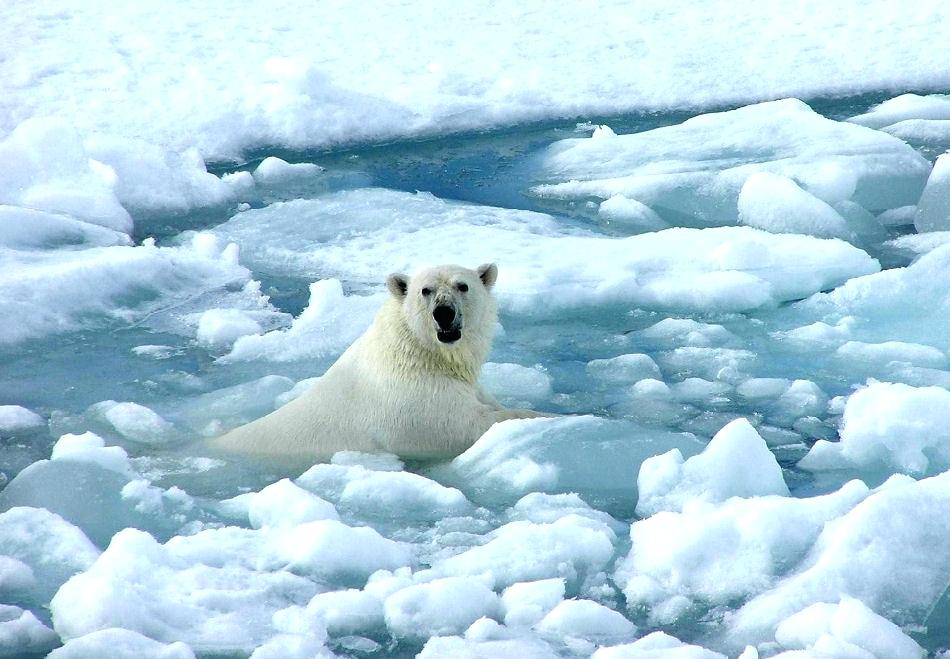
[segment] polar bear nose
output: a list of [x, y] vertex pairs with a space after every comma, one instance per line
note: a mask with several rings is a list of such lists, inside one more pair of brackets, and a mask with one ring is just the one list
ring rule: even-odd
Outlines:
[[451, 307], [442, 305], [435, 308], [433, 312], [433, 316], [440, 329], [447, 330], [451, 328], [456, 316], [456, 311]]

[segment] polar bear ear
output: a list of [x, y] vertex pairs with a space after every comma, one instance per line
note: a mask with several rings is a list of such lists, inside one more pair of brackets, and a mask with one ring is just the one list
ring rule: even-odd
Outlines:
[[493, 262], [488, 264], [484, 264], [479, 266], [476, 271], [484, 285], [487, 289], [491, 289], [496, 282], [498, 271], [497, 267]]
[[409, 279], [406, 275], [399, 273], [393, 273], [388, 276], [386, 283], [388, 289], [395, 298], [402, 300], [407, 294]]

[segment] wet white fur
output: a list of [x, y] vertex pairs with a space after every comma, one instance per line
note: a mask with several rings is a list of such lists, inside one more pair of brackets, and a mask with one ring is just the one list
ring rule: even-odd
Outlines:
[[[498, 271], [493, 264], [482, 266], [476, 271], [451, 264], [427, 269], [409, 279], [402, 275], [391, 275], [387, 283], [393, 295], [382, 306], [371, 325], [305, 394], [266, 416], [234, 430], [211, 442], [215, 447], [252, 456], [289, 461], [305, 466], [331, 457], [336, 451], [389, 452], [408, 459], [435, 459], [453, 457], [470, 447], [491, 425], [501, 420], [539, 416], [531, 410], [505, 409], [480, 387], [476, 378], [489, 351], [496, 324], [496, 305], [490, 291]], [[461, 339], [449, 345], [438, 341], [432, 311], [439, 303], [456, 307], [461, 321]], [[468, 286], [468, 292], [459, 291], [459, 283]]]

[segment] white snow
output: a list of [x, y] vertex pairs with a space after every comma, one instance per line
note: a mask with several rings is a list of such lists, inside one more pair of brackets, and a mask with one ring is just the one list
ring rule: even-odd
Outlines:
[[481, 385], [492, 395], [509, 405], [524, 406], [544, 400], [552, 394], [552, 385], [550, 377], [541, 366], [527, 367], [511, 363], [486, 362], [483, 366], [479, 380]]
[[389, 596], [384, 603], [385, 624], [397, 638], [409, 637], [426, 639], [433, 636], [443, 636], [461, 633], [482, 616], [496, 617], [500, 610], [500, 599], [481, 579], [470, 577], [447, 577], [403, 589]]
[[310, 493], [296, 485], [288, 479], [283, 479], [254, 494], [248, 503], [248, 518], [252, 527], [258, 529], [266, 527], [284, 526], [291, 527], [306, 522], [325, 519], [339, 520], [339, 516], [332, 504]]
[[799, 187], [791, 178], [767, 172], [760, 172], [750, 175], [742, 186], [738, 198], [738, 223], [777, 233], [799, 233], [825, 238], [837, 238], [848, 239], [851, 234], [846, 222], [837, 211], [825, 202]]
[[562, 577], [535, 581], [529, 581], [516, 583], [506, 588], [501, 596], [504, 613], [504, 622], [506, 626], [515, 628], [520, 627], [530, 627], [536, 624], [549, 612], [563, 600], [565, 593], [565, 581]]
[[804, 560], [828, 522], [842, 516], [868, 495], [868, 487], [853, 480], [836, 493], [812, 498], [793, 498], [774, 495], [748, 498], [731, 498], [720, 504], [691, 503], [681, 512], [660, 512], [632, 524], [630, 531], [632, 545], [630, 552], [617, 568], [614, 579], [623, 589], [629, 606], [648, 609], [653, 624], [669, 624], [696, 607], [700, 610], [755, 595], [770, 588], [781, 574]]
[[107, 470], [112, 471], [130, 478], [134, 473], [125, 450], [117, 446], [105, 446], [105, 440], [91, 432], [86, 432], [81, 435], [67, 434], [61, 436], [52, 449], [50, 461], [73, 461], [94, 464]]
[[[542, 168], [548, 183], [533, 188], [537, 195], [557, 199], [573, 199], [593, 196], [605, 199], [620, 194], [646, 204], [667, 221], [678, 220], [701, 226], [735, 223], [740, 191], [752, 174], [764, 172], [774, 177], [756, 179], [745, 197], [746, 218], [774, 229], [793, 228], [781, 223], [794, 221], [796, 229], [808, 227], [825, 235], [836, 235], [844, 226], [828, 205], [852, 200], [868, 210], [887, 210], [916, 202], [930, 169], [929, 162], [897, 138], [864, 127], [825, 119], [799, 100], [784, 99], [696, 117], [678, 125], [601, 140], [574, 138], [563, 140], [549, 147]], [[805, 215], [789, 220], [780, 216], [782, 206]], [[774, 176], [781, 176], [795, 183], [801, 191]]]
[[[743, 311], [803, 297], [839, 284], [848, 278], [877, 271], [880, 266], [865, 253], [839, 240], [822, 240], [800, 235], [776, 235], [744, 227], [726, 227], [703, 231], [680, 228], [617, 239], [565, 230], [550, 215], [444, 201], [423, 193], [414, 194], [374, 189], [363, 189], [330, 194], [317, 200], [298, 200], [240, 213], [213, 231], [223, 240], [241, 245], [242, 263], [266, 272], [307, 276], [323, 273], [380, 288], [388, 271], [412, 272], [431, 263], [454, 262], [475, 266], [491, 253], [500, 267], [496, 289], [502, 308], [511, 312], [547, 315], [566, 310], [606, 304], [623, 304], [651, 308], [714, 311]], [[359, 307], [345, 315], [354, 328], [368, 314]], [[345, 308], [349, 304], [336, 300], [335, 308]], [[243, 344], [239, 340], [234, 353], [237, 358]], [[359, 295], [345, 300], [355, 306]], [[268, 339], [244, 339], [254, 344]]]
[[914, 219], [914, 225], [918, 232], [943, 231], [950, 229], [950, 202], [947, 197], [950, 193], [950, 154], [944, 154], [938, 157], [931, 172], [917, 206], [917, 210]]
[[637, 480], [639, 496], [636, 511], [639, 516], [646, 517], [662, 510], [680, 511], [696, 502], [719, 503], [731, 497], [745, 497], [765, 495], [788, 496], [789, 492], [782, 475], [782, 471], [766, 443], [746, 419], [737, 419], [726, 426], [714, 436], [703, 452], [684, 461], [682, 454], [676, 449], [643, 461]]
[[201, 314], [198, 323], [196, 338], [198, 343], [211, 349], [229, 348], [239, 339], [244, 336], [262, 334], [262, 328], [260, 323], [244, 311], [237, 309], [209, 309]]
[[661, 377], [660, 370], [656, 363], [648, 354], [624, 354], [613, 358], [592, 360], [586, 365], [586, 371], [592, 378], [609, 385], [616, 385], [633, 384], [643, 379]]
[[0, 405], [0, 431], [5, 432], [16, 432], [22, 430], [47, 425], [42, 417], [29, 409], [16, 405]]
[[777, 627], [775, 637], [783, 648], [791, 650], [811, 650], [821, 654], [821, 644], [829, 643], [828, 636], [846, 646], [854, 646], [869, 653], [879, 659], [898, 659], [925, 656], [926, 652], [895, 624], [873, 612], [859, 600], [845, 596], [837, 603], [819, 603], [813, 604], [787, 618]]
[[22, 656], [22, 653], [31, 653], [42, 654], [53, 648], [58, 642], [58, 636], [45, 625], [31, 612], [12, 605], [0, 604], [0, 655], [7, 656]]
[[118, 402], [110, 400], [98, 403], [91, 407], [90, 411], [93, 415], [100, 416], [108, 423], [122, 436], [139, 444], [154, 445], [166, 444], [176, 437], [175, 428], [170, 423], [148, 407], [132, 402]]
[[19, 251], [0, 248], [0, 310], [4, 315], [17, 317], [18, 323], [5, 323], [0, 331], [0, 344], [7, 344], [70, 330], [99, 326], [108, 320], [130, 322], [149, 318], [165, 309], [169, 309], [183, 300], [249, 280], [249, 271], [237, 264], [234, 254], [212, 242], [197, 237], [193, 243], [180, 247], [156, 247], [150, 243], [139, 246], [95, 247], [78, 251]]
[[920, 552], [919, 547], [940, 546], [950, 535], [947, 518], [939, 513], [950, 498], [950, 473], [916, 482], [907, 477], [894, 477], [839, 519], [826, 525], [800, 565], [771, 588], [746, 603], [730, 622], [730, 643], [737, 647], [771, 638], [779, 624], [787, 617], [814, 603], [836, 601], [843, 596], [855, 597], [872, 610], [889, 612], [891, 621], [900, 624], [923, 619], [950, 581], [950, 560], [941, 552]]
[[94, 656], [107, 656], [117, 659], [194, 659], [195, 653], [183, 642], [175, 642], [167, 644], [156, 641], [136, 632], [120, 628], [111, 628], [98, 631], [72, 639], [48, 655], [52, 659], [82, 659]]
[[799, 463], [802, 468], [815, 471], [842, 469], [860, 470], [871, 473], [905, 473], [917, 476], [936, 474], [950, 467], [950, 391], [940, 387], [914, 387], [898, 383], [872, 382], [849, 397], [845, 407], [838, 442], [819, 440]]
[[323, 171], [323, 167], [310, 163], [289, 163], [279, 158], [271, 156], [263, 159], [253, 172], [254, 181], [267, 185], [272, 185], [295, 179], [311, 177], [316, 175]]

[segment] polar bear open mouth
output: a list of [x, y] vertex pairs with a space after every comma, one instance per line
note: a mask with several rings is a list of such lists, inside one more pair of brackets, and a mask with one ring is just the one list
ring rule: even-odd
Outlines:
[[457, 328], [444, 331], [437, 329], [437, 337], [440, 342], [445, 343], [453, 343], [461, 338], [461, 330]]

